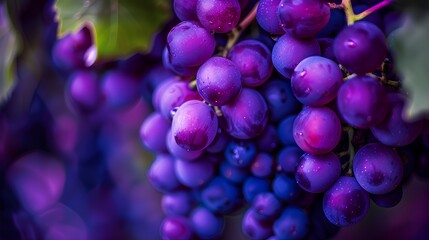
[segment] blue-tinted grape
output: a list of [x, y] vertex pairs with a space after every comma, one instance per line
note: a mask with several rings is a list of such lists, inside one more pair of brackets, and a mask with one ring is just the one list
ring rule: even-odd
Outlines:
[[259, 150], [260, 151], [271, 152], [277, 149], [280, 145], [280, 141], [278, 137], [277, 138], [277, 133], [276, 128], [272, 125], [269, 124], [265, 129], [261, 135], [256, 139], [256, 143]]
[[336, 63], [330, 59], [318, 56], [311, 56], [301, 61], [294, 70], [291, 80], [291, 86], [294, 94], [301, 103], [311, 106], [321, 106], [327, 104], [335, 98], [338, 90], [343, 82], [342, 72]]
[[139, 87], [139, 83], [137, 78], [127, 73], [117, 70], [113, 70], [108, 72], [103, 76], [102, 85], [102, 92], [104, 96], [107, 106], [114, 108], [123, 108], [129, 106], [133, 104], [138, 100], [140, 96]]
[[160, 233], [163, 240], [191, 240], [193, 235], [190, 221], [186, 218], [181, 216], [170, 216], [166, 218], [165, 218], [161, 224], [160, 229]]
[[166, 138], [166, 142], [167, 148], [171, 155], [182, 160], [194, 160], [201, 156], [203, 152], [203, 150], [190, 151], [186, 150], [177, 144], [171, 132], [171, 130], [168, 130]]
[[310, 56], [316, 55], [320, 55], [320, 48], [318, 43], [315, 38], [311, 38], [301, 39], [294, 36], [291, 34], [287, 33], [282, 35], [275, 44], [272, 51], [272, 58], [273, 64], [277, 71], [283, 76], [287, 78], [290, 78], [292, 74], [295, 67], [304, 59]]
[[225, 0], [221, 1], [211, 0], [198, 0], [196, 8], [198, 18], [201, 23], [204, 27], [210, 31], [213, 31], [217, 33], [225, 33], [231, 31], [237, 24], [240, 18], [241, 10], [240, 3], [236, 0]]
[[157, 152], [167, 152], [167, 148], [166, 141], [167, 134], [170, 128], [171, 123], [164, 118], [157, 112], [153, 112], [145, 119], [140, 128], [140, 137], [145, 147], [152, 151]]
[[234, 183], [239, 184], [243, 183], [246, 178], [247, 178], [249, 174], [249, 170], [247, 168], [239, 167], [236, 166], [229, 163], [225, 161], [226, 162], [221, 163], [220, 168], [220, 175], [224, 177], [226, 179]]
[[223, 57], [212, 57], [203, 64], [198, 70], [196, 78], [196, 84], [198, 91], [203, 98], [209, 103], [216, 106], [222, 106], [234, 99], [239, 93], [242, 87], [241, 74], [237, 65], [232, 61]]
[[344, 28], [336, 37], [334, 43], [334, 50], [336, 58], [340, 64], [344, 66], [347, 71], [361, 75], [371, 72], [381, 67], [381, 65], [387, 53], [387, 44], [383, 32], [378, 27], [371, 23], [363, 21], [359, 21]]
[[277, 156], [277, 158], [278, 170], [288, 174], [295, 174], [296, 168], [299, 162], [301, 156], [305, 153], [302, 149], [295, 145], [289, 145], [291, 146], [287, 146], [280, 150]]
[[329, 190], [325, 192], [323, 199], [323, 209], [325, 214], [329, 221], [338, 226], [348, 226], [360, 222], [368, 212], [370, 201], [368, 193], [359, 185], [355, 178], [347, 176], [341, 176], [338, 180]]
[[278, 124], [277, 129], [277, 135], [281, 142], [284, 146], [291, 145], [296, 145], [295, 140], [293, 134], [293, 128], [294, 122], [297, 117], [297, 114], [293, 114], [286, 117]]
[[297, 145], [306, 152], [312, 154], [324, 154], [333, 150], [339, 142], [342, 130], [340, 122], [337, 116], [333, 111], [326, 107], [305, 107], [298, 115], [294, 123], [293, 130], [293, 135]]
[[260, 152], [255, 157], [251, 165], [251, 172], [254, 176], [264, 178], [269, 178], [274, 173], [275, 169], [275, 165], [274, 158], [269, 154], [268, 153]]
[[219, 236], [222, 232], [224, 228], [225, 223], [223, 217], [215, 214], [210, 211], [204, 207], [200, 206], [193, 210], [190, 216], [190, 220], [192, 224], [192, 228], [196, 235], [202, 239], [214, 239]]
[[334, 153], [330, 152], [322, 155], [314, 155], [306, 153], [301, 157], [296, 170], [295, 176], [296, 180], [300, 187], [309, 192], [316, 193], [323, 192], [327, 190], [337, 181], [340, 176], [341, 172], [341, 165], [340, 161]]
[[213, 109], [203, 102], [196, 100], [189, 100], [179, 107], [173, 118], [171, 132], [177, 144], [181, 147], [188, 151], [196, 151], [205, 149], [213, 140], [216, 135], [218, 127], [218, 122], [217, 117]]
[[185, 20], [192, 21], [198, 21], [198, 16], [197, 18], [196, 10], [197, 0], [174, 0], [173, 7], [173, 9], [177, 17], [182, 21], [187, 21]]
[[[378, 124], [372, 127], [371, 131], [376, 139], [386, 145], [394, 147], [406, 146], [413, 142], [418, 137], [421, 132], [423, 125], [423, 121], [417, 120], [407, 120], [403, 114], [406, 101], [407, 100], [405, 96], [399, 93], [390, 93], [387, 97], [388, 104], [382, 106], [387, 110], [386, 117]], [[384, 107], [390, 105], [390, 108]]]
[[174, 166], [174, 159], [170, 155], [162, 154], [158, 154], [149, 169], [148, 178], [152, 186], [159, 191], [164, 192], [168, 192], [172, 191], [176, 189], [181, 185], [177, 178], [175, 173]]
[[314, 37], [317, 33], [323, 29], [328, 22], [330, 17], [330, 8], [326, 1], [322, 0], [303, 0], [299, 1], [289, 0], [281, 0], [278, 7], [278, 14], [281, 25], [284, 30], [300, 38], [305, 38]]
[[280, 0], [261, 0], [258, 6], [258, 8], [256, 14], [256, 19], [260, 27], [264, 29], [266, 31], [272, 34], [284, 34], [285, 32], [281, 26], [277, 13]]
[[279, 239], [297, 240], [302, 239], [309, 233], [310, 227], [310, 222], [308, 217], [306, 213], [302, 209], [291, 206], [287, 206], [283, 211], [278, 219], [274, 222], [273, 229], [276, 237]]
[[201, 23], [190, 21], [183, 21], [171, 29], [167, 37], [167, 45], [169, 61], [171, 64], [183, 67], [195, 67], [200, 65], [210, 58], [214, 51], [215, 47], [215, 43], [214, 36], [206, 29], [199, 24]]
[[386, 91], [384, 90], [383, 85], [374, 78], [370, 76], [356, 76], [346, 81], [340, 88], [337, 95], [337, 102], [338, 110], [340, 114], [346, 122], [355, 127], [362, 128], [369, 128], [381, 122], [388, 112], [388, 104]]
[[262, 43], [256, 40], [245, 40], [235, 44], [230, 51], [228, 57], [232, 61], [236, 64], [241, 73], [241, 79], [243, 86], [248, 87], [256, 87], [261, 85], [267, 81], [271, 75], [273, 68], [271, 56], [271, 51]]
[[87, 71], [78, 71], [73, 74], [69, 80], [68, 93], [69, 98], [74, 106], [79, 110], [83, 112], [90, 112], [95, 110], [101, 105], [102, 101], [102, 97], [99, 84], [97, 75], [95, 72]]
[[236, 138], [241, 139], [250, 139], [259, 136], [265, 128], [268, 121], [268, 107], [264, 99], [259, 92], [253, 89], [243, 88], [239, 95], [232, 101], [225, 105], [221, 106], [221, 110], [225, 119], [226, 124], [225, 129], [227, 133]]
[[234, 210], [238, 203], [239, 195], [240, 197], [239, 189], [231, 183], [225, 179], [221, 177], [216, 177], [210, 181], [201, 191], [201, 195], [200, 197], [202, 202], [206, 208], [215, 213], [224, 214], [230, 213]]
[[175, 173], [179, 181], [185, 186], [192, 188], [198, 188], [202, 186], [207, 183], [210, 179], [214, 177], [215, 171], [213, 162], [207, 160], [203, 154], [203, 156], [193, 161], [185, 161], [178, 159], [175, 160]]
[[256, 155], [256, 147], [255, 142], [251, 141], [231, 140], [228, 144], [225, 150], [224, 154], [226, 159], [231, 165], [241, 167], [245, 167], [250, 165]]
[[375, 204], [381, 207], [386, 208], [390, 208], [395, 206], [401, 201], [403, 194], [402, 186], [400, 185], [392, 191], [385, 194], [377, 195], [371, 195], [370, 197]]
[[287, 202], [290, 202], [294, 200], [300, 195], [302, 191], [298, 184], [296, 182], [295, 178], [289, 176], [285, 174], [277, 174], [272, 183], [272, 185], [273, 193], [280, 199]]
[[243, 189], [243, 195], [247, 203], [252, 203], [256, 195], [263, 192], [270, 192], [270, 182], [268, 178], [262, 178], [251, 176], [249, 176], [249, 177], [245, 179], [242, 189]]
[[185, 102], [192, 100], [201, 100], [201, 98], [197, 92], [190, 89], [188, 81], [174, 81], [169, 84], [163, 88], [163, 92], [159, 96], [159, 111], [164, 118], [168, 119], [172, 119], [171, 113], [174, 108], [179, 107]]
[[265, 222], [261, 221], [257, 218], [255, 209], [251, 208], [249, 208], [245, 213], [243, 216], [242, 221], [242, 230], [245, 236], [249, 238], [249, 239], [260, 240], [264, 240], [271, 236], [273, 232], [271, 224], [269, 222]]
[[403, 172], [403, 166], [402, 161], [398, 154], [391, 148], [379, 143], [370, 143], [359, 149], [356, 154], [353, 161], [353, 171], [357, 181], [362, 187], [364, 189], [370, 193], [375, 194], [384, 194], [389, 192], [396, 188], [402, 180]]
[[195, 203], [193, 195], [190, 191], [179, 191], [167, 193], [162, 196], [161, 205], [163, 212], [168, 216], [180, 215], [181, 216], [187, 216], [191, 211]]
[[283, 209], [281, 201], [272, 193], [270, 192], [263, 192], [255, 196], [251, 205], [255, 212], [255, 217], [260, 220], [263, 221], [274, 221]]
[[290, 82], [278, 79], [271, 79], [262, 87], [260, 91], [263, 96], [266, 100], [269, 110], [269, 120], [272, 122], [278, 122], [289, 114], [297, 112], [301, 109], [301, 105], [299, 101], [295, 97], [292, 91]]

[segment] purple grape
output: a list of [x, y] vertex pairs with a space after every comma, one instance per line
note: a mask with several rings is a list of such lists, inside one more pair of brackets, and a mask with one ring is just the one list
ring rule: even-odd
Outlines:
[[273, 232], [271, 224], [268, 222], [264, 222], [259, 220], [256, 215], [256, 211], [252, 208], [249, 208], [244, 214], [242, 220], [242, 230], [245, 236], [249, 238], [249, 239], [260, 240], [264, 240], [271, 236]]
[[321, 106], [327, 104], [335, 98], [339, 89], [343, 82], [343, 78], [341, 70], [335, 62], [326, 58], [318, 56], [311, 56], [301, 61], [294, 70], [294, 72], [291, 78], [291, 85], [293, 93], [298, 100], [305, 105], [314, 106]]
[[94, 111], [101, 105], [102, 101], [102, 95], [101, 93], [97, 75], [95, 72], [87, 71], [78, 71], [73, 74], [69, 80], [68, 95], [70, 99], [72, 104], [80, 111], [85, 112], [90, 112]]
[[241, 167], [246, 167], [250, 165], [254, 159], [256, 155], [257, 151], [255, 143], [252, 141], [242, 141], [234, 139], [232, 139], [228, 144], [224, 152], [225, 159], [232, 165], [234, 166]]
[[274, 159], [270, 154], [262, 152], [259, 152], [255, 157], [251, 165], [251, 172], [254, 176], [264, 178], [268, 178], [274, 174], [275, 166]]
[[189, 78], [193, 76], [197, 73], [199, 66], [186, 66], [176, 65], [172, 63], [172, 58], [171, 58], [168, 50], [166, 46], [163, 50], [162, 55], [162, 62], [165, 68], [169, 70], [171, 73], [175, 74], [184, 78]]
[[177, 192], [166, 193], [166, 194], [162, 196], [161, 205], [163, 212], [168, 216], [173, 216], [177, 215], [182, 216], [187, 216], [191, 211], [195, 203], [194, 200], [193, 195], [191, 192], [187, 191], [175, 191]]
[[256, 139], [256, 143], [259, 150], [259, 151], [272, 152], [276, 150], [280, 145], [280, 141], [278, 137], [277, 138], [277, 133], [276, 128], [272, 125], [269, 124], [265, 129], [261, 135]]
[[220, 175], [231, 182], [236, 184], [240, 184], [244, 182], [244, 180], [248, 177], [249, 173], [249, 171], [247, 168], [239, 167], [233, 165], [225, 161], [220, 166]]
[[268, 121], [268, 107], [263, 97], [259, 93], [259, 92], [253, 89], [243, 88], [239, 95], [232, 101], [220, 107], [226, 122], [225, 131], [237, 139], [250, 139], [259, 136], [265, 128]]
[[380, 123], [387, 114], [389, 105], [386, 92], [381, 83], [376, 79], [370, 76], [356, 76], [347, 80], [340, 88], [337, 95], [337, 105], [339, 113], [346, 122], [355, 127], [362, 128], [368, 128]]
[[215, 174], [214, 164], [206, 159], [203, 154], [203, 156], [193, 161], [185, 161], [178, 159], [175, 160], [175, 173], [179, 181], [185, 186], [192, 188], [197, 188], [201, 187], [213, 178]]
[[195, 208], [192, 212], [190, 216], [190, 220], [192, 224], [193, 231], [202, 239], [216, 239], [222, 232], [224, 228], [225, 222], [223, 217], [219, 215], [213, 213], [204, 207], [200, 206], [200, 207]]
[[167, 132], [166, 141], [167, 148], [171, 155], [182, 160], [186, 160], [191, 161], [196, 159], [202, 155], [203, 151], [203, 150], [192, 151], [188, 151], [178, 145], [175, 140], [172, 134], [171, 129]]
[[172, 119], [172, 112], [174, 108], [179, 107], [185, 102], [192, 100], [201, 100], [201, 98], [197, 92], [190, 89], [189, 86], [189, 82], [185, 81], [174, 81], [169, 84], [163, 88], [163, 92], [160, 93], [159, 98], [159, 111], [165, 119]]
[[255, 212], [255, 218], [256, 218], [262, 221], [274, 221], [282, 211], [282, 204], [280, 201], [273, 193], [269, 192], [263, 192], [255, 196], [251, 205]]
[[277, 170], [289, 174], [295, 174], [296, 168], [298, 165], [301, 156], [305, 153], [302, 149], [295, 145], [289, 145], [291, 146], [287, 146], [280, 150], [277, 156]]
[[293, 128], [294, 122], [297, 116], [297, 114], [293, 114], [286, 117], [278, 124], [277, 129], [277, 135], [284, 147], [285, 146], [290, 145], [294, 145], [296, 144], [294, 139], [293, 132]]
[[280, 21], [277, 14], [278, 8], [280, 1], [281, 0], [261, 0], [258, 6], [258, 8], [256, 14], [256, 19], [260, 27], [264, 29], [266, 31], [272, 34], [276, 34], [280, 35], [285, 33], [285, 32], [281, 26]]
[[170, 192], [176, 189], [181, 185], [177, 178], [175, 173], [174, 166], [174, 160], [172, 156], [164, 154], [158, 154], [149, 169], [148, 176], [149, 181], [154, 188], [161, 192]]
[[380, 143], [370, 143], [359, 149], [356, 154], [353, 161], [353, 171], [357, 181], [362, 187], [364, 189], [370, 193], [375, 194], [385, 194], [396, 188], [401, 182], [403, 175], [403, 164], [401, 159], [397, 153], [392, 149]]
[[167, 150], [166, 140], [167, 134], [170, 128], [170, 122], [165, 119], [162, 115], [157, 112], [153, 112], [145, 119], [140, 128], [140, 137], [145, 147], [154, 152], [160, 152], [165, 153], [169, 150]]
[[213, 109], [203, 102], [196, 100], [189, 100], [179, 107], [173, 118], [171, 132], [177, 144], [181, 147], [188, 151], [196, 151], [205, 149], [213, 140], [216, 135], [218, 127], [218, 122], [217, 117]]
[[347, 71], [361, 75], [372, 72], [381, 67], [382, 64], [387, 53], [387, 44], [383, 32], [378, 27], [371, 23], [363, 21], [359, 21], [344, 28], [337, 36], [334, 41], [334, 50], [336, 58], [340, 64], [344, 66]]
[[388, 193], [379, 195], [371, 195], [370, 197], [375, 204], [381, 207], [386, 208], [390, 208], [395, 206], [398, 205], [402, 198], [403, 194], [402, 186], [400, 185], [392, 191]]
[[183, 21], [171, 29], [167, 37], [167, 45], [169, 62], [173, 65], [181, 67], [195, 67], [200, 65], [210, 58], [214, 51], [216, 42], [215, 44], [214, 36], [206, 29], [199, 24], [201, 23], [190, 21]]
[[161, 224], [160, 229], [160, 233], [163, 240], [191, 240], [193, 235], [192, 228], [190, 221], [186, 218], [181, 216], [172, 216], [165, 218]]
[[127, 107], [137, 102], [140, 96], [139, 87], [139, 83], [137, 78], [126, 73], [118, 70], [113, 70], [108, 72], [103, 76], [102, 83], [102, 92], [104, 96], [107, 106], [115, 109]]
[[306, 153], [301, 157], [296, 170], [295, 177], [298, 184], [303, 189], [308, 192], [315, 193], [319, 193], [323, 192], [327, 190], [337, 181], [340, 176], [341, 172], [341, 165], [340, 161], [334, 153], [330, 152], [322, 155], [314, 155]]
[[297, 183], [295, 179], [295, 178], [288, 176], [290, 175], [282, 174], [277, 174], [274, 179], [272, 183], [272, 186], [273, 192], [277, 197], [283, 201], [287, 202], [291, 202], [294, 200], [301, 194], [302, 190]]
[[326, 191], [323, 197], [323, 211], [330, 222], [338, 226], [348, 226], [360, 222], [368, 212], [370, 201], [368, 193], [359, 185], [355, 178], [347, 176], [341, 176], [338, 180], [328, 191]]
[[198, 19], [196, 11], [197, 0], [174, 0], [174, 2], [173, 9], [177, 17], [182, 21], [198, 21]]
[[256, 87], [261, 85], [267, 81], [272, 74], [273, 68], [270, 50], [262, 43], [256, 40], [245, 40], [240, 42], [233, 46], [229, 53], [228, 58], [236, 64], [241, 73], [241, 79], [243, 86], [248, 87]]
[[310, 223], [309, 219], [306, 213], [300, 208], [292, 206], [287, 206], [283, 211], [278, 219], [274, 223], [273, 228], [275, 235], [278, 239], [288, 239], [293, 240], [304, 239], [307, 234], [309, 233]]
[[371, 130], [375, 138], [384, 144], [389, 146], [396, 147], [405, 146], [411, 144], [420, 134], [423, 127], [423, 121], [419, 120], [406, 120], [403, 113], [404, 111], [405, 104], [407, 100], [405, 96], [399, 93], [391, 93], [387, 95], [387, 100], [389, 104], [383, 105], [384, 106], [390, 105], [390, 108], [384, 108], [388, 111], [385, 118], [378, 124], [372, 127]]
[[225, 0], [221, 1], [211, 0], [198, 0], [196, 8], [198, 18], [203, 26], [210, 31], [218, 33], [225, 33], [231, 31], [237, 24], [240, 18], [241, 10], [240, 3], [236, 0]]
[[270, 182], [268, 178], [261, 178], [252, 176], [248, 176], [245, 180], [242, 187], [244, 199], [245, 199], [247, 203], [252, 203], [255, 197], [256, 196], [260, 193], [265, 192], [270, 192]]
[[164, 80], [164, 81], [157, 85], [152, 96], [152, 106], [153, 106], [155, 111], [160, 112], [160, 106], [161, 98], [168, 86], [169, 86], [174, 83], [179, 82], [179, 78], [174, 76]]
[[298, 115], [294, 123], [293, 130], [293, 135], [297, 145], [306, 152], [314, 155], [327, 153], [333, 150], [339, 142], [342, 130], [340, 122], [337, 116], [333, 111], [326, 107], [305, 107]]
[[287, 33], [282, 35], [275, 44], [272, 51], [272, 61], [274, 66], [279, 73], [283, 76], [287, 78], [291, 77], [294, 69], [302, 60], [308, 57], [315, 55], [320, 55], [320, 46], [315, 38], [311, 38], [301, 39], [294, 36], [291, 34]]
[[215, 213], [224, 214], [230, 213], [234, 210], [238, 203], [239, 193], [239, 189], [231, 183], [225, 179], [221, 177], [216, 177], [210, 181], [201, 191], [200, 201], [203, 203], [206, 208]]
[[239, 93], [242, 87], [240, 68], [232, 61], [223, 57], [212, 57], [203, 64], [198, 70], [196, 78], [196, 83], [198, 91], [203, 98], [209, 103], [216, 106], [222, 106], [234, 99]]
[[289, 0], [281, 0], [278, 6], [278, 14], [281, 25], [284, 30], [300, 38], [306, 38], [313, 37], [325, 27], [329, 20], [330, 16], [330, 8], [326, 1], [322, 0], [303, 0], [299, 1]]
[[297, 112], [301, 109], [301, 105], [299, 101], [295, 97], [292, 91], [290, 82], [278, 79], [271, 79], [264, 85], [262, 87], [260, 91], [263, 96], [266, 100], [269, 108], [269, 120], [272, 122], [278, 122], [289, 114]]

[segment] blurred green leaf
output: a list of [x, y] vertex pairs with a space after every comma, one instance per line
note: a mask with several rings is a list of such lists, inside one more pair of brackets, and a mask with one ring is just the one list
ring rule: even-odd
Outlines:
[[17, 51], [17, 39], [16, 34], [9, 20], [6, 8], [3, 4], [0, 3], [0, 102], [2, 102], [9, 97], [11, 90], [14, 85], [14, 76], [15, 62], [15, 58]]
[[74, 32], [86, 24], [91, 27], [94, 32], [94, 38], [98, 53], [97, 59], [100, 58], [106, 59], [121, 57], [137, 52], [146, 52], [150, 49], [152, 42], [152, 37], [155, 32], [159, 31], [162, 25], [170, 16], [170, 0], [57, 0], [55, 6], [58, 12], [59, 28], [59, 37], [60, 37], [70, 32]]
[[410, 93], [411, 101], [406, 110], [406, 116], [410, 118], [414, 118], [425, 113], [429, 113], [429, 48], [428, 44], [429, 34], [429, 14], [423, 18], [419, 17], [410, 16], [407, 22], [391, 36], [391, 43], [394, 56], [396, 60], [395, 64], [400, 75], [402, 76], [404, 88]]

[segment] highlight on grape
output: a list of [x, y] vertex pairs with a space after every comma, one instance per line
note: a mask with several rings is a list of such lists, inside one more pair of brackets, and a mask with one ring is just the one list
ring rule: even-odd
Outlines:
[[[0, 239], [152, 239], [175, 240], [210, 239], [356, 239], [429, 239], [429, 209], [429, 117], [428, 113], [410, 116], [409, 106], [416, 98], [405, 85], [406, 76], [397, 65], [401, 56], [396, 54], [390, 39], [407, 23], [408, 12], [395, 0], [171, 0], [139, 2], [124, 0], [111, 2], [58, 0], [25, 1], [0, 0], [0, 89], [0, 124], [1, 214]], [[377, 217], [390, 212], [394, 218]], [[366, 232], [373, 226], [378, 226], [378, 231]], [[132, 34], [146, 39], [135, 39]]]

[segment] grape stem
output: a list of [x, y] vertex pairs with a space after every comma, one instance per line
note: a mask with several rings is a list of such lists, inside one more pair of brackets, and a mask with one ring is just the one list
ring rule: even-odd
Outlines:
[[376, 11], [392, 3], [395, 0], [386, 0], [382, 1], [368, 9], [358, 14], [355, 14], [353, 10], [351, 0], [342, 0], [341, 4], [329, 3], [328, 3], [331, 9], [343, 9], [345, 13], [347, 21], [347, 25], [351, 25], [355, 22], [363, 19], [367, 16]]
[[253, 22], [256, 17], [256, 13], [259, 3], [258, 1], [246, 17], [240, 22], [238, 26], [237, 26], [231, 31], [229, 36], [228, 41], [222, 52], [221, 56], [225, 57], [227, 56], [230, 50], [235, 44], [238, 40], [243, 31]]

